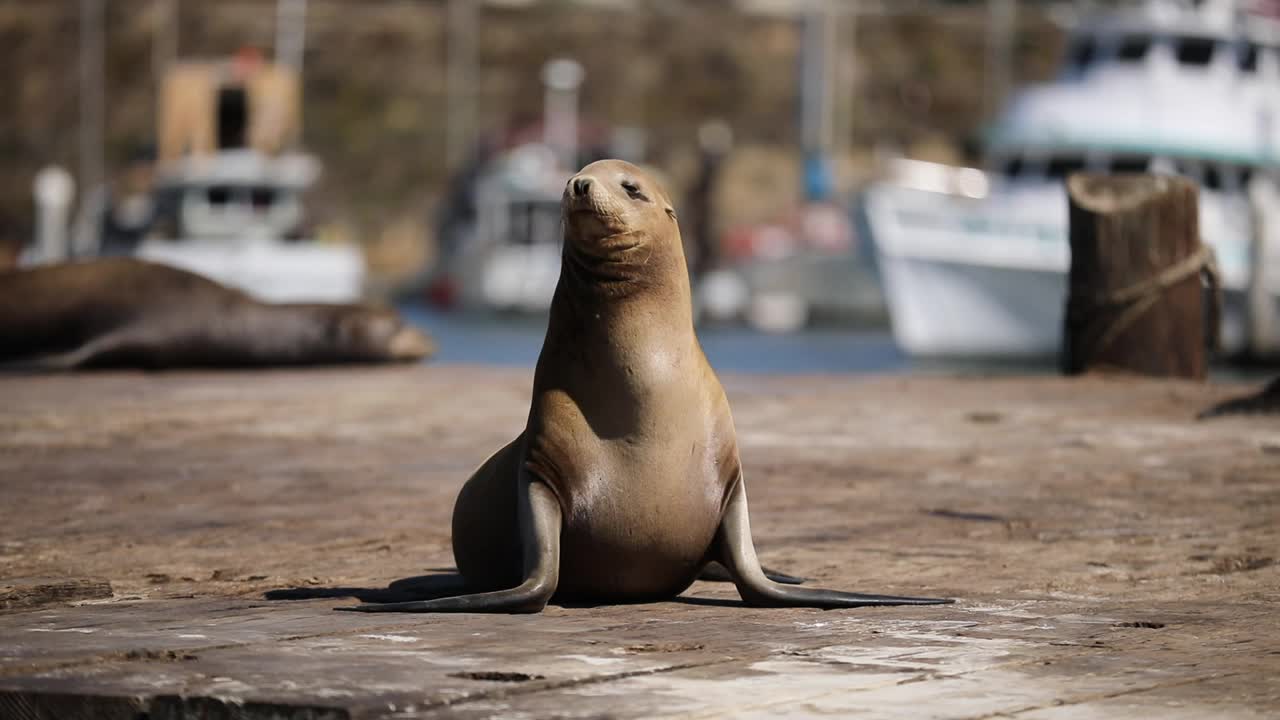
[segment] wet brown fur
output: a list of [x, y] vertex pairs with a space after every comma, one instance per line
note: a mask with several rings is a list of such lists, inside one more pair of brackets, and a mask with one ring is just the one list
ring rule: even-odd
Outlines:
[[[687, 588], [716, 553], [715, 538], [739, 465], [733, 422], [725, 395], [694, 334], [688, 277], [678, 225], [664, 190], [638, 168], [618, 161], [605, 161], [586, 167], [581, 174], [599, 185], [588, 200], [575, 199], [566, 188], [564, 259], [543, 348], [536, 367], [531, 407], [525, 431], [481, 466], [462, 489], [454, 509], [453, 542], [458, 569], [477, 590], [511, 587], [522, 580], [516, 480], [521, 466], [548, 485], [558, 498], [563, 519], [558, 597], [634, 601], [674, 596]], [[620, 184], [626, 178], [637, 184], [645, 200], [632, 199]]]
[[36, 369], [70, 369], [88, 367], [142, 367], [146, 368], [263, 366], [419, 359], [433, 350], [426, 337], [405, 326], [395, 311], [358, 305], [266, 304], [196, 274], [125, 257], [0, 272], [0, 365]]

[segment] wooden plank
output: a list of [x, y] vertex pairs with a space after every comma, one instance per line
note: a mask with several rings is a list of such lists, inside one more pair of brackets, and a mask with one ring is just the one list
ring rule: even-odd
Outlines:
[[93, 578], [8, 578], [0, 581], [0, 610], [13, 610], [33, 608], [51, 604], [61, 604], [76, 601], [107, 598], [112, 597], [112, 589], [109, 581]]

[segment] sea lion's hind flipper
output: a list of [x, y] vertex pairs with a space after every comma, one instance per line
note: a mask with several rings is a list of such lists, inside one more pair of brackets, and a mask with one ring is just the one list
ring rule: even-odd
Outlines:
[[30, 356], [0, 363], [0, 370], [24, 372], [58, 372], [74, 370], [112, 363], [113, 359], [123, 354], [132, 355], [154, 344], [146, 333], [130, 328], [118, 328], [93, 338], [73, 349], [58, 353]]
[[335, 608], [339, 610], [363, 612], [467, 612], [534, 613], [541, 611], [553, 595], [558, 584], [560, 552], [561, 514], [559, 502], [554, 492], [542, 482], [530, 480], [522, 476], [519, 509], [520, 530], [525, 578], [519, 586], [509, 589], [426, 600], [379, 604], [368, 604]]
[[112, 333], [90, 341], [72, 350], [56, 353], [23, 357], [0, 362], [0, 372], [62, 372], [84, 367], [94, 358], [118, 345], [118, 339]]
[[740, 477], [734, 487], [717, 535], [720, 560], [733, 578], [743, 601], [750, 605], [766, 607], [814, 607], [831, 609], [870, 606], [905, 605], [931, 605], [952, 603], [951, 599], [898, 596], [856, 593], [817, 588], [790, 586], [771, 581], [761, 568], [752, 542], [744, 483]]
[[[699, 575], [698, 580], [713, 582], [734, 582], [734, 578], [723, 564], [718, 561], [711, 561]], [[794, 576], [762, 566], [762, 570], [767, 578], [777, 583], [796, 585], [806, 583], [806, 578]]]
[[74, 367], [60, 360], [63, 355], [44, 355], [42, 356], [30, 356], [0, 361], [0, 373], [37, 373], [64, 371]]

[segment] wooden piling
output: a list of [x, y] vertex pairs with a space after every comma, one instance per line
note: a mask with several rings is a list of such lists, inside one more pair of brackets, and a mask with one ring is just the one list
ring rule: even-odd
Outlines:
[[[1149, 375], [1204, 379], [1207, 369], [1205, 306], [1201, 275], [1215, 276], [1210, 248], [1200, 244], [1196, 184], [1182, 177], [1137, 174], [1111, 175], [1079, 173], [1068, 179], [1071, 259], [1061, 361], [1064, 373], [1076, 374], [1092, 370], [1123, 370]], [[1215, 341], [1218, 333], [1216, 296], [1207, 329]]]

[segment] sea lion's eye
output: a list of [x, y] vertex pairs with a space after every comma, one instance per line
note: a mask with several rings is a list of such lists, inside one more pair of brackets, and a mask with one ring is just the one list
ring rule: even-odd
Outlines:
[[632, 199], [639, 199], [647, 202], [650, 199], [642, 192], [637, 184], [630, 180], [624, 180], [621, 184], [622, 187]]

